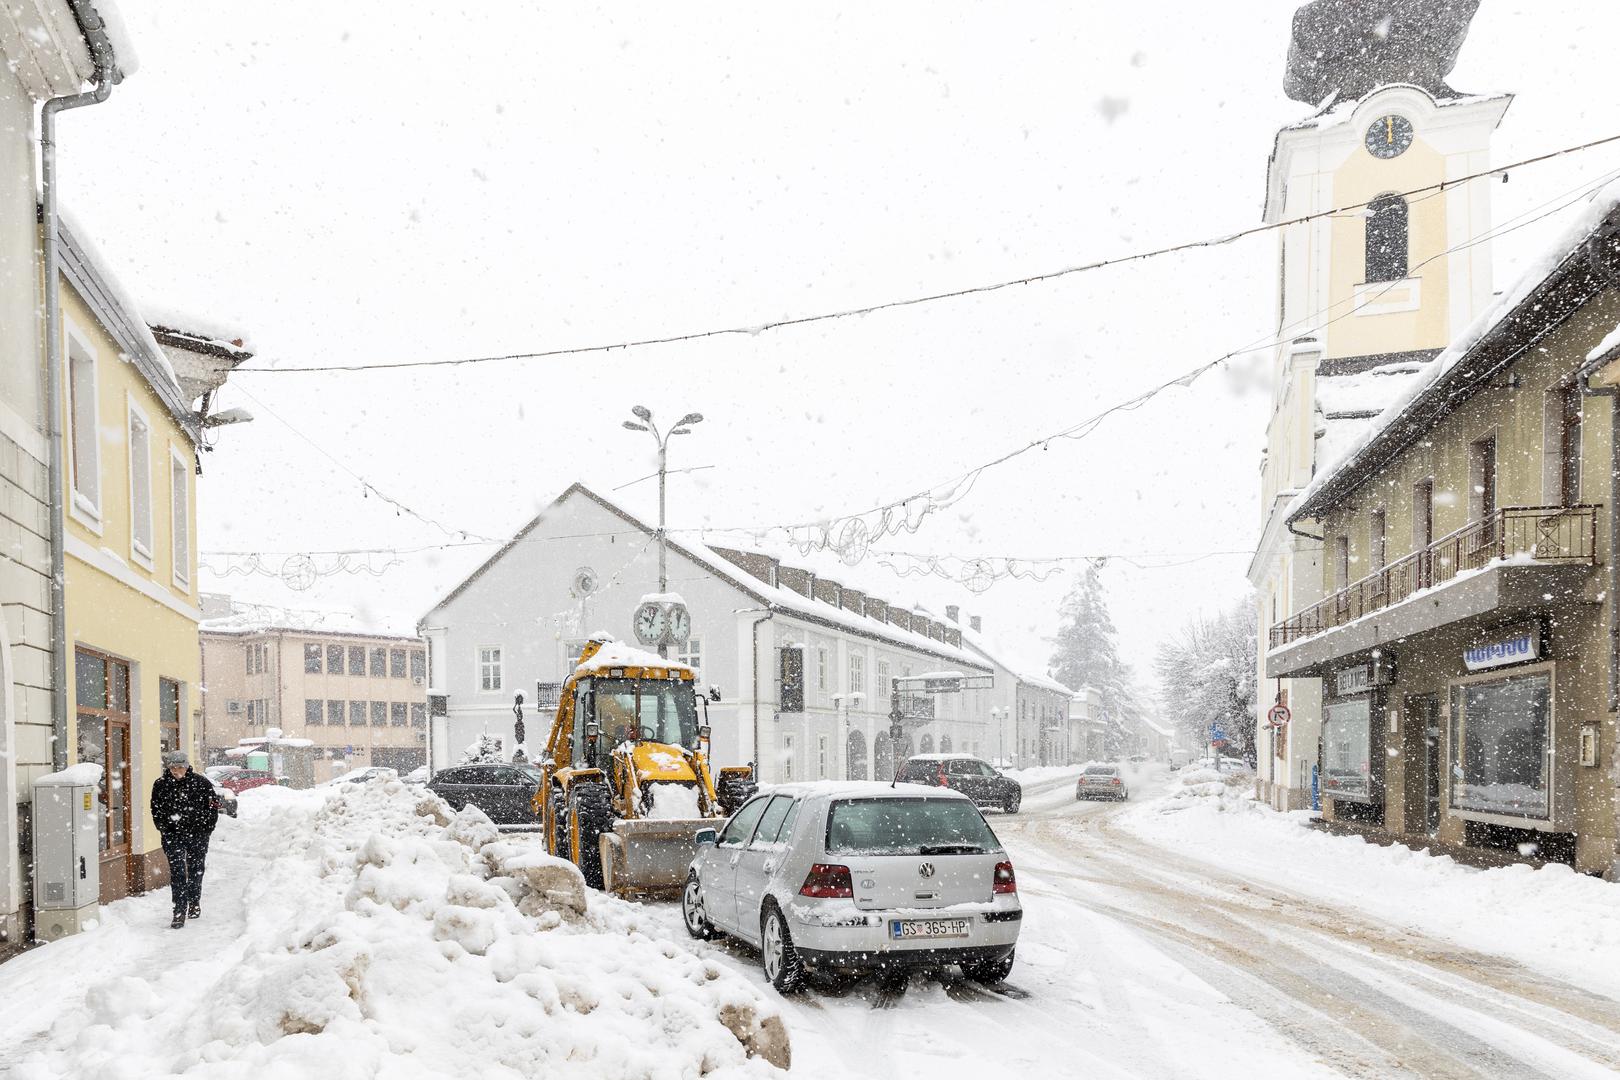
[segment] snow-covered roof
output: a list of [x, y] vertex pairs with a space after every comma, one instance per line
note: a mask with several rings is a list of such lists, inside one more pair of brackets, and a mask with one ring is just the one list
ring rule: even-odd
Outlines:
[[205, 618], [198, 624], [201, 631], [220, 634], [248, 635], [279, 631], [357, 636], [417, 641], [414, 631], [401, 631], [397, 626], [389, 627], [347, 611], [296, 609], [267, 605], [231, 602], [230, 614]]
[[1611, 353], [1620, 352], [1620, 325], [1609, 333], [1598, 346], [1589, 352], [1586, 358], [1589, 363], [1607, 359]]
[[1426, 431], [1435, 419], [1457, 403], [1456, 393], [1493, 375], [1502, 364], [1490, 362], [1458, 366], [1497, 338], [1530, 332], [1555, 315], [1552, 307], [1538, 302], [1539, 291], [1577, 257], [1585, 241], [1620, 207], [1620, 183], [1617, 179], [1600, 190], [1569, 227], [1532, 264], [1516, 283], [1401, 390], [1376, 418], [1336, 448], [1336, 458], [1319, 454], [1317, 473], [1292, 501], [1283, 516], [1291, 523], [1323, 510], [1331, 492], [1341, 494], [1353, 489], [1377, 457], [1393, 453]]
[[[984, 662], [964, 648], [804, 595], [790, 588], [770, 584], [750, 574], [699, 540], [668, 540], [669, 550], [693, 561], [715, 577], [737, 589], [766, 609], [853, 633], [971, 668], [974, 673], [986, 671]], [[429, 612], [438, 610], [463, 591], [535, 529], [551, 508], [575, 496], [589, 499], [651, 537], [657, 530], [618, 504], [575, 481], [477, 569], [441, 599]]]

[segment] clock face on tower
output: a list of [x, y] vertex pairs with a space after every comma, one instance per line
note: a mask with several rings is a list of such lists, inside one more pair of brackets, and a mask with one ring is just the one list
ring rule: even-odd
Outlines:
[[1413, 138], [1413, 128], [1411, 122], [1403, 117], [1391, 114], [1375, 120], [1367, 130], [1364, 141], [1367, 150], [1375, 157], [1382, 159], [1390, 159], [1398, 156], [1411, 146]]

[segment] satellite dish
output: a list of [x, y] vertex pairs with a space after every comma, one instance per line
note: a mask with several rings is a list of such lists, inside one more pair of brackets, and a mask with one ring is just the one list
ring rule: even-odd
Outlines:
[[575, 571], [572, 584], [572, 592], [577, 597], [582, 598], [593, 594], [599, 588], [599, 577], [591, 567], [582, 567]]

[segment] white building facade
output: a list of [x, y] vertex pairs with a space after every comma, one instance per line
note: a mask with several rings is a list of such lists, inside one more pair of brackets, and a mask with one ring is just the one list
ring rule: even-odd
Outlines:
[[[1085, 744], [1071, 721], [1073, 690], [1020, 662], [1013, 651], [984, 635], [980, 617], [972, 616], [962, 637], [964, 645], [991, 666], [995, 676], [995, 689], [971, 696], [968, 705], [989, 715], [994, 736], [988, 744], [987, 758], [1004, 767], [1017, 768], [1065, 764], [1085, 760]], [[948, 620], [956, 621], [956, 608], [946, 608]]]
[[[1324, 559], [1337, 559], [1319, 537], [1293, 533], [1287, 525], [1289, 507], [1320, 469], [1335, 463], [1385, 407], [1403, 395], [1427, 365], [1485, 309], [1492, 296], [1489, 177], [1440, 189], [1439, 185], [1488, 169], [1490, 139], [1510, 102], [1510, 96], [1437, 97], [1415, 86], [1387, 85], [1279, 131], [1269, 166], [1265, 222], [1296, 221], [1279, 230], [1278, 344], [1272, 355], [1273, 398], [1261, 473], [1263, 525], [1248, 575], [1257, 596], [1257, 656], [1261, 678], [1257, 702], [1258, 794], [1280, 810], [1309, 807], [1318, 754], [1323, 704], [1320, 680], [1264, 679], [1271, 627], [1323, 599]], [[1336, 588], [1380, 568], [1335, 565]], [[1287, 705], [1292, 722], [1273, 727], [1267, 715], [1276, 703]], [[1404, 198], [1399, 194], [1433, 187], [1432, 193]]]
[[[989, 675], [989, 664], [962, 646], [960, 630], [761, 554], [669, 541], [667, 590], [680, 594], [692, 616], [690, 641], [669, 654], [698, 670], [700, 686], [717, 688], [719, 700], [706, 703], [718, 765], [757, 763], [761, 781], [889, 777], [896, 759], [923, 749], [985, 753], [991, 742], [990, 714], [970, 700], [987, 691], [908, 698], [907, 744], [895, 749], [889, 738], [889, 686], [893, 678], [946, 671]], [[579, 484], [573, 485], [420, 620], [417, 631], [429, 644], [429, 693], [446, 697], [446, 713], [429, 720], [430, 763], [435, 770], [453, 764], [483, 732], [499, 736], [506, 755], [514, 749], [515, 694], [523, 693], [524, 750], [531, 758], [541, 752], [552, 719], [550, 710], [534, 708], [570, 673], [584, 641], [599, 631], [632, 642], [631, 617], [642, 596], [658, 591], [658, 551], [654, 527]]]

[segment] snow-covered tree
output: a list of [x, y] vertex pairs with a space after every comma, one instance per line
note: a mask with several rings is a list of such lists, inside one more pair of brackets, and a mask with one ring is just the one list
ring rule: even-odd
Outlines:
[[1050, 663], [1053, 678], [1074, 690], [1089, 686], [1099, 692], [1103, 715], [1109, 724], [1104, 746], [1108, 756], [1117, 756], [1126, 748], [1127, 732], [1134, 729], [1142, 711], [1131, 691], [1132, 675], [1130, 667], [1118, 657], [1117, 632], [1109, 611], [1105, 587], [1096, 566], [1091, 564], [1063, 601], [1059, 610], [1061, 621]]
[[459, 764], [477, 764], [501, 762], [505, 760], [502, 754], [502, 743], [499, 736], [484, 732], [472, 743], [467, 746], [463, 752]]
[[1227, 752], [1247, 757], [1255, 750], [1256, 662], [1252, 605], [1244, 604], [1213, 618], [1199, 616], [1159, 646], [1155, 662], [1161, 706], [1184, 740], [1194, 746], [1204, 745], [1210, 725], [1219, 724], [1230, 740]]

